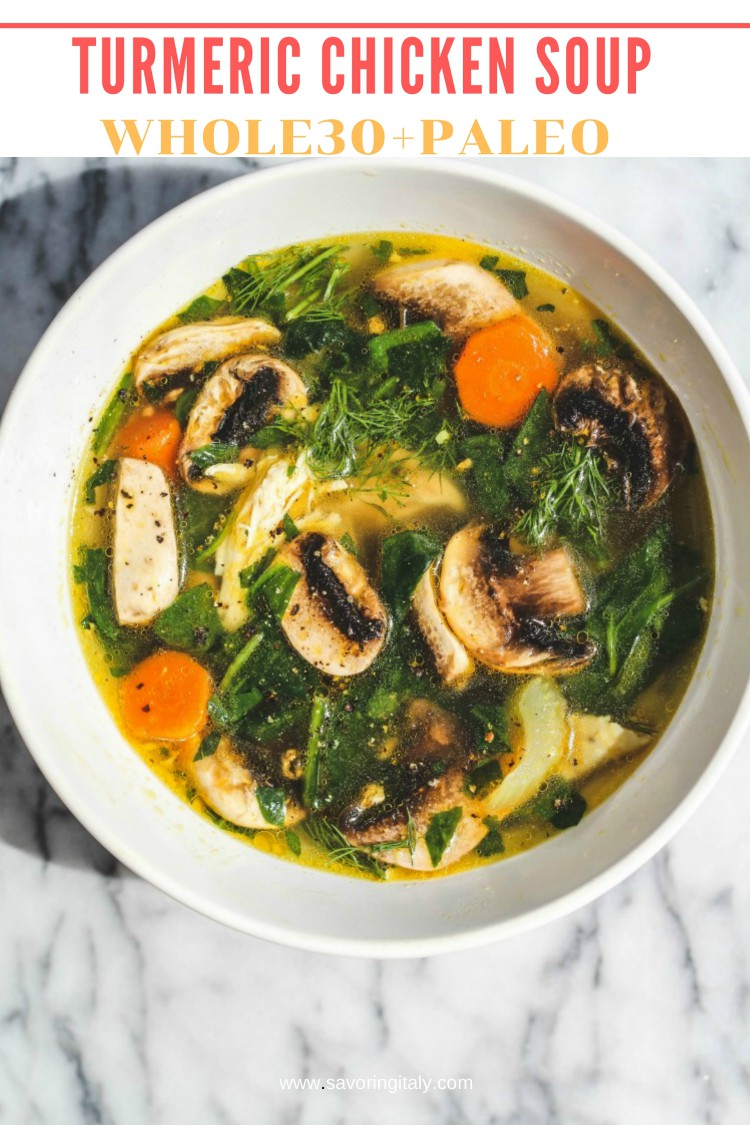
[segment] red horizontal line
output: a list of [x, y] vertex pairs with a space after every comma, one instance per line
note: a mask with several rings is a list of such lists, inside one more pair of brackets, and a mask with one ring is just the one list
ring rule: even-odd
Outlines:
[[0, 30], [25, 29], [113, 30], [174, 29], [208, 30], [215, 29], [301, 30], [320, 29], [361, 30], [413, 30], [436, 29], [441, 30], [462, 29], [479, 30], [484, 29], [533, 30], [561, 29], [644, 30], [677, 29], [750, 29], [750, 22], [720, 23], [658, 23], [654, 22], [636, 23], [462, 23], [224, 23], [60, 23], [0, 23]]

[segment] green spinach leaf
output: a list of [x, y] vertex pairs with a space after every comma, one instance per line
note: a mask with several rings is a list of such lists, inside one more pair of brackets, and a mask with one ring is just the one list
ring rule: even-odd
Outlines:
[[266, 821], [274, 827], [282, 827], [286, 816], [286, 800], [284, 790], [280, 788], [260, 786], [256, 788], [256, 797], [261, 813]]
[[431, 820], [424, 838], [433, 867], [437, 867], [445, 852], [452, 840], [462, 816], [462, 809], [460, 805], [451, 809], [435, 814]]
[[412, 531], [402, 531], [385, 538], [382, 551], [382, 592], [396, 623], [401, 622], [409, 611], [412, 596], [416, 587], [430, 564], [440, 553], [440, 544], [430, 535], [424, 532]]
[[175, 600], [156, 620], [153, 627], [156, 635], [168, 647], [182, 650], [195, 654], [205, 653], [211, 649], [224, 632], [214, 601], [212, 588], [207, 584], [202, 584], [183, 591]]

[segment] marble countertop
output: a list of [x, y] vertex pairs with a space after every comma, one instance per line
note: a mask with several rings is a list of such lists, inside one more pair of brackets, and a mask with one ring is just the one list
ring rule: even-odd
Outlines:
[[[277, 947], [230, 932], [172, 901], [121, 866], [88, 835], [45, 783], [0, 705], [0, 1123], [186, 1125], [260, 1122], [266, 1125], [401, 1125], [745, 1125], [750, 1119], [750, 838], [747, 828], [750, 753], [739, 754], [696, 816], [669, 847], [629, 880], [587, 908], [535, 932], [477, 951], [420, 961], [382, 962], [325, 957]], [[0, 410], [27, 356], [57, 309], [101, 260], [147, 221], [208, 186], [258, 166], [253, 161], [121, 161], [0, 160]], [[683, 284], [715, 325], [749, 379], [750, 351], [750, 160], [495, 160], [489, 161], [576, 199], [632, 236]], [[285, 1079], [329, 1080], [326, 1089], [284, 1089]], [[379, 1077], [391, 1088], [368, 1090]]]

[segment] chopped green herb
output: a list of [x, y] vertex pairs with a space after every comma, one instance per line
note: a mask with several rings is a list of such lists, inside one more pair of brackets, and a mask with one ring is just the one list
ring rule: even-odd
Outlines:
[[596, 348], [598, 355], [607, 356], [613, 355], [620, 359], [628, 361], [634, 359], [634, 352], [630, 344], [619, 336], [608, 321], [601, 319], [595, 319], [591, 321], [596, 339]]
[[221, 732], [215, 731], [208, 735], [202, 740], [198, 749], [192, 761], [198, 761], [211, 756], [216, 753], [221, 737]]
[[483, 823], [488, 829], [487, 833], [476, 847], [475, 851], [477, 855], [483, 858], [489, 858], [501, 854], [505, 851], [505, 847], [499, 821], [493, 816], [484, 817]]
[[580, 444], [576, 441], [564, 441], [559, 449], [546, 455], [542, 460], [532, 486], [533, 503], [516, 524], [514, 530], [517, 535], [532, 546], [541, 546], [553, 535], [569, 536], [581, 545], [590, 542], [599, 550], [603, 545], [605, 521], [612, 497], [604, 459], [595, 449]]
[[185, 428], [188, 422], [189, 416], [191, 411], [200, 391], [200, 387], [187, 387], [180, 395], [175, 404], [175, 416], [182, 427]]
[[213, 316], [221, 309], [225, 302], [221, 300], [212, 298], [204, 294], [197, 298], [188, 306], [179, 313], [178, 317], [183, 324], [187, 324], [199, 321], [208, 320]]
[[392, 241], [382, 239], [377, 243], [370, 246], [371, 252], [378, 261], [383, 264], [389, 261], [393, 253], [394, 247]]
[[268, 823], [276, 827], [282, 827], [286, 816], [286, 801], [283, 789], [270, 787], [259, 786], [256, 790], [256, 798], [262, 815]]
[[167, 646], [196, 654], [204, 653], [211, 649], [224, 631], [215, 604], [211, 587], [205, 583], [190, 588], [181, 593], [175, 600], [156, 620], [153, 627], [158, 638]]
[[529, 292], [526, 280], [526, 272], [522, 270], [498, 268], [499, 256], [485, 256], [479, 263], [482, 268], [495, 274], [503, 283], [514, 298], [518, 300], [524, 299]]
[[86, 481], [84, 497], [85, 503], [90, 505], [96, 503], [96, 489], [100, 486], [112, 482], [116, 477], [119, 465], [118, 460], [104, 460], [94, 471]]
[[282, 527], [287, 540], [291, 541], [299, 535], [299, 529], [294, 521], [288, 513], [285, 513], [282, 521]]
[[281, 619], [286, 611], [295, 589], [301, 577], [300, 573], [287, 566], [279, 565], [268, 567], [254, 583], [251, 589], [251, 597], [261, 591], [269, 609], [277, 619]]
[[313, 700], [308, 739], [306, 761], [303, 788], [303, 802], [307, 808], [314, 809], [317, 805], [320, 764], [321, 740], [321, 731], [327, 716], [327, 698], [317, 695]]
[[225, 831], [253, 839], [257, 833], [256, 830], [235, 824], [227, 820], [219, 814], [208, 805], [204, 804], [203, 809], [207, 817], [218, 827]]
[[413, 594], [420, 580], [431, 563], [440, 553], [440, 544], [430, 535], [424, 532], [412, 531], [403, 531], [389, 536], [383, 541], [382, 570], [382, 591], [397, 623], [401, 621], [409, 611]]
[[203, 475], [207, 469], [217, 465], [237, 462], [239, 458], [239, 449], [236, 445], [214, 442], [199, 448], [193, 451], [190, 456], [191, 467]]
[[99, 455], [107, 449], [112, 439], [137, 401], [132, 373], [127, 373], [123, 377], [103, 413], [99, 422], [94, 431], [93, 450], [95, 455]]
[[450, 343], [433, 321], [423, 321], [406, 327], [370, 337], [369, 347], [373, 369], [379, 373], [398, 377], [402, 382], [415, 389], [426, 389], [435, 377], [445, 374], [447, 353]]
[[216, 725], [223, 729], [234, 727], [245, 719], [261, 703], [263, 698], [262, 693], [254, 688], [247, 691], [228, 692], [224, 694], [214, 694], [209, 701], [208, 708], [209, 716]]
[[110, 591], [109, 564], [105, 550], [101, 548], [86, 548], [81, 551], [81, 561], [74, 571], [75, 582], [85, 583], [89, 607], [88, 620], [96, 628], [107, 656], [112, 674], [117, 676], [125, 674], [133, 665], [143, 649], [145, 637], [139, 632], [120, 626], [113, 607]]
[[292, 247], [270, 255], [258, 255], [246, 260], [244, 264], [245, 269], [231, 271], [224, 279], [235, 310], [247, 315], [266, 309], [283, 321], [290, 321], [314, 311], [339, 317], [342, 301], [339, 287], [350, 268], [350, 264], [338, 256], [346, 249], [343, 244], [326, 246]]
[[330, 861], [348, 866], [379, 879], [385, 879], [385, 872], [382, 865], [371, 855], [349, 843], [341, 831], [331, 821], [319, 816], [307, 818], [304, 824], [304, 828], [313, 841], [327, 854]]
[[289, 850], [294, 856], [298, 857], [301, 855], [302, 845], [299, 837], [296, 833], [289, 829], [284, 831], [284, 838]]
[[587, 807], [586, 801], [574, 788], [571, 783], [558, 776], [553, 776], [545, 784], [539, 794], [532, 803], [536, 812], [555, 827], [561, 830], [577, 825], [583, 817]]
[[437, 867], [454, 837], [457, 828], [462, 816], [462, 809], [460, 805], [451, 809], [435, 814], [432, 818], [425, 834], [425, 841], [433, 867]]
[[483, 798], [496, 787], [502, 780], [503, 775], [498, 759], [491, 759], [474, 767], [467, 775], [464, 786], [464, 790], [468, 796]]

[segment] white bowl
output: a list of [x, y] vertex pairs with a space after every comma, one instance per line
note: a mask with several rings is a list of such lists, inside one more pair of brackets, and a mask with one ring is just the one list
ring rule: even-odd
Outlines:
[[[551, 920], [589, 901], [632, 872], [666, 842], [702, 800], [732, 753], [747, 723], [750, 650], [742, 624], [750, 592], [750, 520], [746, 519], [750, 458], [748, 392], [706, 321], [676, 284], [630, 242], [582, 210], [525, 182], [457, 162], [297, 162], [224, 184], [182, 205], [141, 232], [103, 264], [69, 301], [38, 345], [13, 394], [0, 430], [0, 674], [10, 708], [30, 750], [53, 787], [90, 832], [130, 868], [191, 907], [247, 933], [313, 950], [384, 957], [428, 954], [484, 943]], [[417, 883], [381, 884], [326, 874], [269, 857], [220, 832], [165, 789], [123, 739], [93, 684], [76, 635], [68, 587], [68, 536], [73, 476], [85, 444], [92, 414], [100, 410], [135, 345], [151, 330], [244, 255], [276, 246], [351, 231], [403, 228], [442, 232], [510, 250], [564, 278], [612, 317], [664, 374], [687, 410], [700, 447], [714, 512], [717, 553], [716, 598], [704, 650], [686, 697], [655, 751], [613, 797], [571, 829], [524, 855], [452, 877]]]

